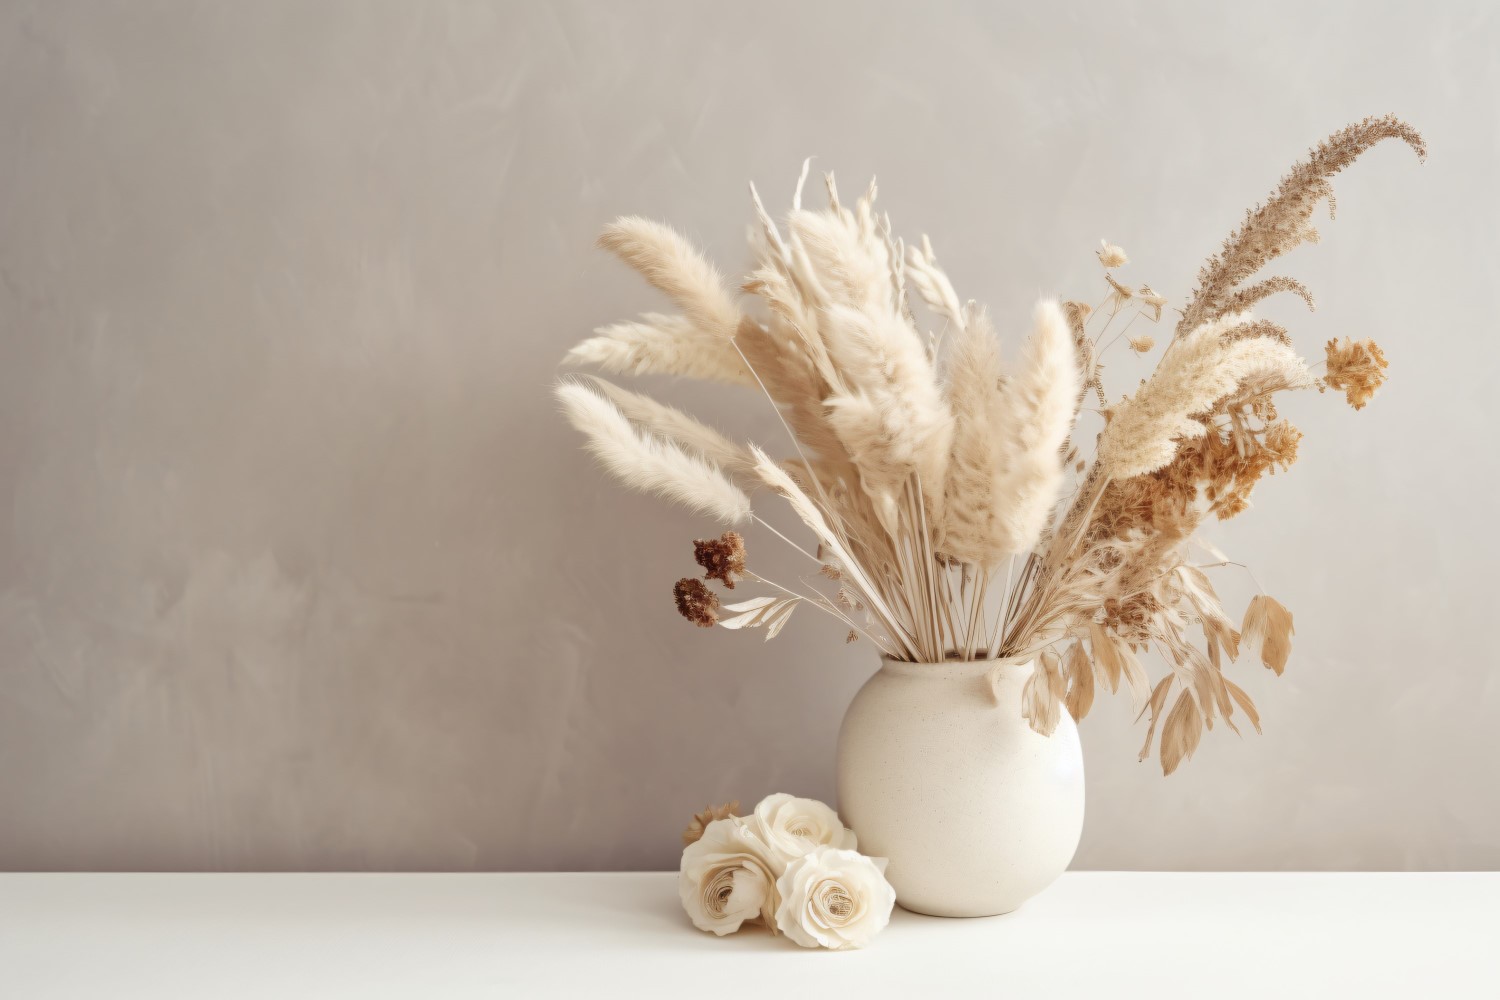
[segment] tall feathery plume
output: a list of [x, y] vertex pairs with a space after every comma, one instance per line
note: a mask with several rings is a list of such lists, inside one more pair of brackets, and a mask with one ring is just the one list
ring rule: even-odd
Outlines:
[[929, 238], [923, 235], [920, 247], [909, 247], [907, 253], [907, 274], [928, 308], [934, 313], [947, 319], [955, 330], [963, 329], [966, 321], [965, 311], [948, 276], [938, 265]]
[[1034, 332], [1025, 345], [1019, 365], [1000, 396], [998, 408], [999, 452], [995, 465], [1001, 470], [995, 485], [995, 496], [1000, 499], [994, 547], [1009, 554], [1030, 551], [1049, 522], [1063, 479], [1061, 448], [1071, 432], [1075, 402], [1080, 390], [1080, 376], [1069, 326], [1057, 301], [1043, 300], [1034, 310]]
[[668, 226], [638, 217], [628, 216], [619, 219], [605, 228], [598, 239], [599, 246], [613, 253], [640, 273], [652, 285], [665, 294], [701, 332], [727, 339], [733, 336], [739, 320], [739, 312], [729, 294], [721, 275], [684, 237]]
[[1208, 412], [1217, 401], [1233, 391], [1242, 381], [1261, 371], [1283, 372], [1289, 380], [1310, 385], [1303, 362], [1289, 346], [1272, 337], [1258, 336], [1240, 339], [1225, 339], [1237, 328], [1250, 322], [1247, 314], [1232, 314], [1207, 323], [1171, 344], [1150, 380], [1132, 397], [1116, 407], [1100, 437], [1096, 463], [1104, 475], [1117, 481], [1157, 470], [1172, 461], [1181, 440], [1206, 434], [1205, 425], [1192, 417]]
[[888, 529], [895, 525], [895, 511], [907, 476], [917, 473], [930, 502], [939, 501], [952, 431], [952, 417], [941, 394], [932, 365], [914, 331], [895, 315], [877, 317], [842, 306], [833, 306], [824, 311], [825, 338], [846, 387], [825, 399], [829, 422], [860, 471], [863, 486], [875, 502]]
[[592, 365], [616, 374], [668, 374], [740, 384], [754, 383], [730, 342], [741, 316], [718, 271], [682, 236], [670, 227], [637, 217], [622, 217], [605, 228], [597, 243], [642, 274], [683, 312], [681, 316], [647, 313], [638, 321], [621, 323], [596, 329], [595, 336], [575, 346], [565, 358], [565, 364]]
[[574, 376], [613, 403], [627, 419], [660, 437], [678, 445], [734, 475], [748, 474], [755, 462], [748, 450], [732, 441], [716, 430], [677, 409], [640, 394], [631, 392], [602, 379], [587, 375]]
[[[1392, 115], [1368, 118], [1335, 133], [1312, 149], [1306, 161], [1300, 162], [1284, 177], [1266, 203], [1247, 212], [1244, 222], [1225, 242], [1223, 250], [1210, 257], [1199, 272], [1199, 283], [1176, 328], [1179, 337], [1236, 307], [1231, 298], [1236, 287], [1262, 269], [1266, 264], [1302, 243], [1317, 240], [1317, 235], [1309, 220], [1320, 202], [1327, 198], [1333, 211], [1331, 178], [1381, 140], [1395, 138], [1405, 143], [1424, 161], [1427, 150], [1422, 137], [1414, 128]], [[1297, 290], [1288, 286], [1269, 291]]]
[[630, 488], [657, 495], [724, 523], [737, 524], [750, 518], [750, 499], [716, 466], [683, 450], [677, 445], [639, 432], [613, 404], [582, 385], [564, 382], [556, 387], [555, 394], [571, 424], [587, 436], [589, 449], [609, 471]]
[[1003, 469], [1001, 441], [1008, 415], [1000, 402], [1005, 391], [998, 340], [986, 314], [976, 307], [971, 308], [955, 339], [951, 339], [945, 373], [945, 390], [954, 421], [953, 439], [945, 482], [944, 516], [935, 546], [940, 552], [959, 561], [987, 568], [995, 566], [1007, 555], [997, 523], [1006, 499], [999, 491]]
[[705, 333], [691, 320], [683, 316], [648, 313], [636, 321], [618, 323], [596, 329], [594, 337], [586, 339], [570, 350], [563, 361], [572, 366], [593, 366], [610, 373], [631, 375], [658, 374], [695, 378], [732, 384], [753, 385], [753, 379], [729, 342], [716, 334]]

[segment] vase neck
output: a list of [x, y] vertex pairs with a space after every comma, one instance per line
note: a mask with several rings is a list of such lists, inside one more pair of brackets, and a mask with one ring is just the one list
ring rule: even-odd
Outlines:
[[936, 680], [963, 680], [989, 675], [999, 678], [1012, 678], [1023, 679], [1033, 671], [1033, 658], [1020, 659], [1016, 658], [974, 660], [950, 660], [934, 663], [903, 661], [882, 657], [882, 672], [895, 676], [925, 678]]

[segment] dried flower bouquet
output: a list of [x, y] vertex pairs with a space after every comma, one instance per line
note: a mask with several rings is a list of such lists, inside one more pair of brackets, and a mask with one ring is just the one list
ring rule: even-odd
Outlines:
[[[1309, 290], [1289, 276], [1254, 279], [1271, 260], [1318, 236], [1310, 221], [1319, 203], [1334, 204], [1330, 178], [1380, 140], [1397, 138], [1425, 158], [1424, 141], [1408, 124], [1390, 116], [1354, 123], [1315, 147], [1207, 261], [1151, 376], [1131, 395], [1111, 402], [1101, 382], [1101, 359], [1112, 347], [1151, 352], [1155, 338], [1132, 330], [1138, 321], [1159, 322], [1169, 301], [1145, 285], [1131, 287], [1115, 276], [1127, 254], [1106, 242], [1097, 253], [1107, 287], [1101, 303], [1042, 301], [1034, 308], [1031, 336], [1007, 364], [987, 311], [958, 295], [926, 239], [908, 248], [874, 209], [875, 185], [850, 208], [842, 204], [830, 174], [826, 210], [802, 207], [805, 166], [783, 231], [755, 194], [754, 268], [742, 286], [762, 307], [744, 310], [712, 266], [675, 230], [640, 218], [622, 218], [606, 229], [599, 243], [636, 269], [680, 310], [601, 328], [566, 358], [613, 373], [681, 375], [744, 386], [770, 399], [794, 452], [782, 461], [729, 439], [679, 410], [588, 375], [565, 379], [556, 396], [599, 460], [628, 485], [666, 497], [731, 527], [755, 523], [803, 553], [818, 569], [789, 587], [748, 570], [738, 531], [694, 543], [705, 577], [680, 580], [674, 591], [680, 613], [699, 625], [778, 632], [803, 603], [825, 612], [893, 658], [912, 661], [1036, 657], [1023, 708], [1032, 728], [1050, 734], [1064, 708], [1079, 720], [1090, 710], [1097, 686], [1128, 687], [1137, 712], [1150, 718], [1142, 760], [1160, 727], [1159, 757], [1165, 774], [1193, 753], [1203, 730], [1240, 712], [1260, 730], [1250, 696], [1223, 674], [1223, 664], [1246, 652], [1280, 675], [1289, 653], [1293, 616], [1269, 595], [1256, 596], [1236, 629], [1204, 570], [1233, 564], [1216, 553], [1203, 565], [1188, 554], [1195, 530], [1208, 514], [1225, 520], [1244, 511], [1259, 478], [1294, 463], [1301, 434], [1275, 407], [1278, 392], [1337, 389], [1359, 410], [1385, 378], [1386, 359], [1375, 343], [1329, 340], [1320, 376], [1298, 356], [1284, 327], [1251, 314], [1260, 300], [1286, 291], [1313, 305]], [[751, 498], [770, 494], [785, 500], [817, 541], [804, 548], [764, 520]], [[769, 588], [763, 595], [724, 605], [706, 580], [733, 589], [740, 579]], [[1105, 421], [1095, 441], [1075, 441], [1075, 423], [1091, 401]], [[1155, 646], [1168, 672], [1153, 684], [1138, 656]], [[914, 298], [927, 310], [927, 324], [914, 315]]]

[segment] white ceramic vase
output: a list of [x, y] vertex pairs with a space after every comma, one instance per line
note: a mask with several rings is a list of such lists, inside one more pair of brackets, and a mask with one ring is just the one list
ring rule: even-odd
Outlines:
[[926, 664], [884, 660], [881, 669], [865, 683], [848, 708], [839, 734], [837, 768], [838, 812], [857, 836], [861, 853], [890, 859], [886, 873], [903, 908], [938, 916], [983, 916], [1009, 912], [1053, 882], [1067, 868], [1080, 838], [1084, 811], [1083, 765], [1076, 725], [1066, 712], [1050, 738], [1032, 732], [1021, 711], [1022, 688], [1034, 670], [1031, 661], [985, 661]]

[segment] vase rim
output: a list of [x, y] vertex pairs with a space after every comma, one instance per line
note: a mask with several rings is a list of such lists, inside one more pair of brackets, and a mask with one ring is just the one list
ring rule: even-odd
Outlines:
[[941, 662], [920, 662], [897, 660], [887, 656], [881, 656], [882, 671], [901, 676], [926, 677], [936, 679], [964, 679], [993, 673], [1000, 674], [1021, 674], [1030, 672], [1034, 662], [1034, 657], [1019, 657], [973, 660], [960, 660], [952, 659]]

